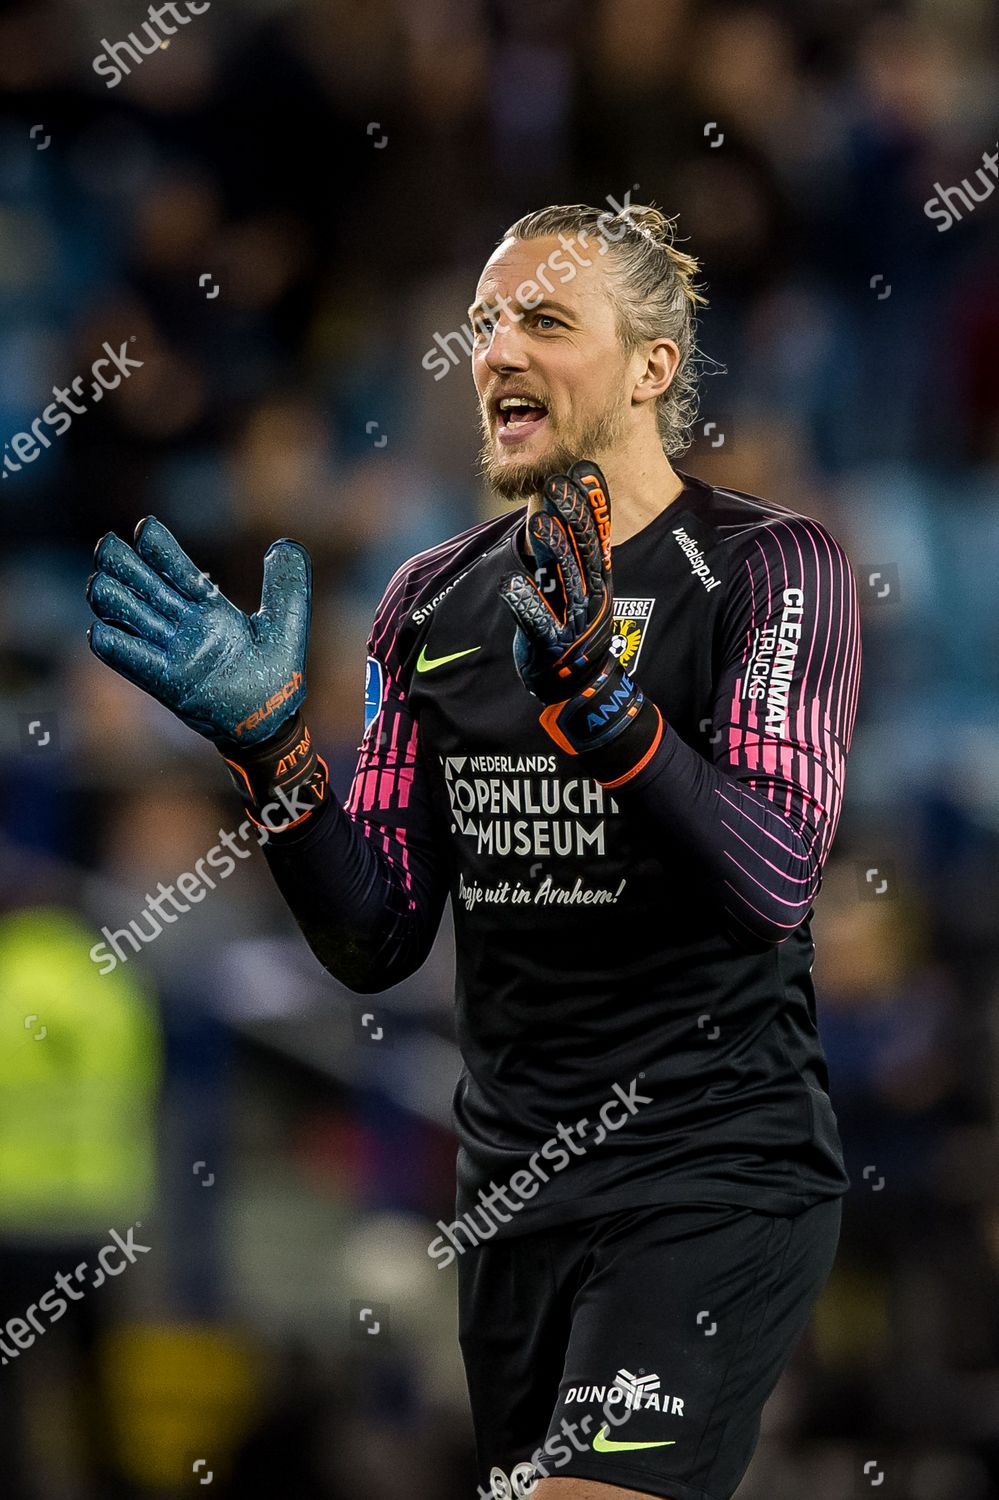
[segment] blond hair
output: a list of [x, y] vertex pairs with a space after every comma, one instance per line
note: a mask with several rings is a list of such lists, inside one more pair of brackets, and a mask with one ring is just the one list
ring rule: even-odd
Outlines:
[[696, 343], [696, 309], [707, 301], [695, 280], [700, 268], [698, 260], [675, 247], [676, 219], [670, 219], [654, 206], [631, 204], [617, 212], [577, 204], [550, 206], [523, 216], [507, 229], [502, 239], [530, 240], [563, 234], [593, 236], [602, 241], [600, 254], [611, 253], [619, 339], [628, 354], [650, 341], [667, 337], [678, 346], [680, 360], [671, 384], [656, 400], [656, 427], [665, 453], [671, 459], [690, 446], [691, 429], [697, 415], [698, 351]]

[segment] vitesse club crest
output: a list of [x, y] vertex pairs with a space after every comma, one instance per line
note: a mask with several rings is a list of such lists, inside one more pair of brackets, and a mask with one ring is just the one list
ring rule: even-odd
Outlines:
[[634, 672], [645, 636], [655, 600], [651, 598], [614, 598], [614, 633], [610, 650], [629, 674]]

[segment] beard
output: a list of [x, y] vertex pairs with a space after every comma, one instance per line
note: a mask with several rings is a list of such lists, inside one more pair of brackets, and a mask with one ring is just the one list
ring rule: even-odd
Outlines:
[[552, 475], [566, 472], [579, 459], [588, 459], [597, 463], [620, 443], [625, 431], [625, 408], [623, 400], [608, 402], [602, 412], [582, 423], [574, 430], [560, 434], [549, 411], [549, 423], [553, 428], [554, 440], [542, 458], [529, 463], [505, 464], [497, 460], [492, 436], [485, 414], [480, 415], [483, 442], [479, 456], [479, 470], [497, 497], [511, 501], [521, 501], [541, 493], [545, 480]]

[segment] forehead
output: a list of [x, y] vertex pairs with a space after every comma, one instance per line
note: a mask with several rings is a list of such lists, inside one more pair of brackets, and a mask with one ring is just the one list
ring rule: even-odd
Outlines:
[[[565, 245], [557, 235], [529, 240], [507, 239], [499, 245], [486, 262], [476, 287], [475, 302], [487, 303], [501, 294], [515, 304], [519, 301], [518, 290], [528, 299], [550, 296], [572, 309], [587, 323], [613, 324], [613, 306], [606, 264], [610, 255], [600, 256], [596, 236], [590, 234], [584, 246], [578, 235], [565, 234]], [[582, 260], [592, 264], [579, 264], [572, 252]], [[545, 281], [554, 291], [547, 292]], [[573, 275], [569, 279], [568, 268], [572, 269]]]

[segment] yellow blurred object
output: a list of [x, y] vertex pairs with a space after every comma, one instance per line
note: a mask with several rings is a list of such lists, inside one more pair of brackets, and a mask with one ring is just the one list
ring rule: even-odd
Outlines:
[[259, 1399], [258, 1359], [248, 1347], [223, 1328], [207, 1325], [133, 1325], [119, 1327], [104, 1343], [102, 1357], [108, 1409], [113, 1415], [117, 1461], [124, 1475], [138, 1486], [176, 1492], [218, 1480], [225, 1472], [233, 1452], [246, 1433]]
[[133, 1223], [154, 1201], [155, 1105], [161, 1066], [160, 1034], [153, 998], [133, 964], [103, 976], [88, 956], [94, 935], [73, 913], [56, 907], [19, 910], [0, 919], [0, 1233], [78, 1234]]
[[866, 1269], [837, 1264], [817, 1303], [812, 1324], [815, 1349], [819, 1362], [828, 1367], [856, 1368], [874, 1364], [885, 1357], [889, 1349], [890, 1331], [888, 1312], [889, 1287], [883, 1277]]

